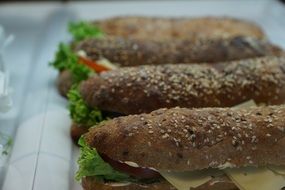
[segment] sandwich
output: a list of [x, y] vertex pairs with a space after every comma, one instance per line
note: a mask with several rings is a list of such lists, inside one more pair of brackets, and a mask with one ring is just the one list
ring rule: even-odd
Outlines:
[[173, 65], [169, 64], [156, 66], [151, 65], [147, 65], [135, 67], [127, 67], [115, 70], [105, 72], [90, 78], [82, 83], [78, 88], [71, 90], [69, 94], [70, 112], [74, 123], [72, 127], [72, 136], [76, 141], [80, 136], [82, 131], [86, 132], [88, 128], [98, 123], [103, 120], [121, 115], [148, 113], [160, 108], [169, 108], [178, 106], [189, 108], [214, 107], [230, 107], [252, 99], [258, 104], [263, 103], [270, 105], [278, 105], [284, 103], [285, 99], [285, 59], [282, 57], [264, 57], [223, 63], [217, 64], [220, 66], [215, 68], [206, 64], [195, 64], [191, 65], [183, 64], [179, 64]]
[[104, 122], [93, 128], [80, 139], [81, 153], [78, 161], [79, 169], [75, 178], [81, 181], [84, 190], [177, 190], [183, 189], [208, 190], [281, 190], [285, 185], [284, 173], [285, 157], [284, 141], [285, 133], [285, 106], [270, 106], [268, 107], [252, 107], [247, 109], [233, 108], [205, 108], [193, 109], [183, 108], [159, 109], [148, 114], [132, 115], [117, 118]]
[[61, 94], [65, 95], [72, 85], [86, 79], [90, 76], [103, 71], [112, 70], [116, 69], [120, 67], [146, 65], [153, 65], [185, 63], [185, 64], [198, 63], [215, 63], [223, 61], [228, 61], [267, 56], [278, 56], [284, 54], [280, 48], [275, 46], [264, 40], [259, 40], [248, 37], [237, 37], [225, 39], [202, 39], [194, 41], [172, 39], [172, 40], [157, 41], [146, 39], [134, 39], [118, 37], [106, 37], [100, 39], [94, 38], [81, 41], [74, 45], [73, 50], [69, 47], [62, 44], [53, 64], [60, 72], [58, 86]]
[[[74, 41], [70, 45], [60, 44], [54, 61], [50, 63], [60, 72], [58, 83], [58, 88], [61, 94], [65, 96], [72, 85], [77, 84], [81, 81], [86, 79], [90, 76], [103, 71], [115, 69], [123, 66], [135, 66], [145, 64], [152, 64], [156, 65], [170, 63], [174, 64], [179, 63], [194, 63], [209, 62], [211, 63], [272, 55], [278, 55], [282, 54], [282, 49], [271, 44], [262, 37], [261, 32], [254, 30], [254, 26], [244, 22], [230, 19], [222, 18], [173, 19], [124, 17], [90, 23], [79, 23], [70, 25], [70, 30], [74, 37]], [[152, 29], [148, 30], [143, 28], [139, 30], [136, 27], [141, 28], [141, 25], [134, 27], [135, 23], [143, 23]], [[160, 24], [168, 22], [172, 24], [165, 24], [169, 27], [162, 28]], [[132, 33], [126, 28], [136, 28]], [[107, 31], [118, 31], [118, 35], [114, 34]], [[122, 30], [126, 30], [126, 34], [122, 34]], [[170, 37], [171, 34], [177, 34], [178, 35]], [[245, 31], [254, 31], [253, 34]], [[156, 33], [153, 36], [150, 32]], [[206, 23], [209, 25], [201, 26]], [[176, 31], [167, 31], [172, 29]]]
[[102, 31], [106, 36], [119, 36], [129, 38], [129, 37], [138, 39], [154, 39], [159, 40], [174, 39], [183, 39], [194, 40], [198, 38], [228, 38], [238, 36], [247, 36], [262, 39], [266, 38], [265, 34], [259, 26], [252, 22], [243, 20], [226, 17], [208, 17], [186, 18], [180, 17], [176, 18], [158, 17], [134, 16], [123, 16], [119, 17], [114, 17], [100, 20], [74, 23], [70, 25], [70, 31], [76, 40], [81, 40], [98, 34], [98, 31]]

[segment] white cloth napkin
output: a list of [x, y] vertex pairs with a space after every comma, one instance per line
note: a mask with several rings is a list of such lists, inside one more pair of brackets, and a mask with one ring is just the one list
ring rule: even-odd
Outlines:
[[9, 73], [5, 64], [3, 56], [4, 54], [4, 50], [7, 45], [10, 44], [13, 39], [13, 35], [12, 37], [11, 35], [7, 37], [5, 34], [3, 27], [0, 24], [0, 112], [7, 112], [12, 106], [12, 101], [9, 92]]
[[71, 173], [73, 171], [72, 164], [73, 159], [72, 150], [73, 147], [69, 133], [71, 121], [67, 110], [59, 109], [58, 110], [46, 112], [33, 117], [20, 125], [18, 129], [14, 144], [14, 147], [11, 156], [6, 177], [4, 183], [3, 189], [8, 190], [17, 190], [21, 189], [28, 190], [67, 190], [71, 189], [70, 179], [75, 179]]

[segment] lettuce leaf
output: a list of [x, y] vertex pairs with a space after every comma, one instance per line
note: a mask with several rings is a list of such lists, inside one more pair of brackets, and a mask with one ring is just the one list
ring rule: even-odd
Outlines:
[[133, 181], [135, 180], [126, 174], [115, 170], [107, 163], [102, 159], [95, 149], [88, 146], [83, 138], [80, 138], [79, 143], [81, 152], [80, 155], [78, 162], [79, 166], [79, 170], [77, 171], [76, 176], [75, 175], [76, 180], [80, 180], [82, 177], [91, 176], [95, 176], [97, 179], [115, 181], [119, 182], [128, 181]]
[[[60, 71], [67, 70], [69, 70], [72, 74], [73, 82], [76, 84], [83, 80], [87, 79], [94, 71], [86, 66], [82, 64], [78, 64], [78, 56], [74, 53], [69, 45], [62, 43], [60, 43], [58, 49], [55, 56], [55, 60], [49, 63], [51, 65]], [[78, 22], [76, 23], [70, 23], [69, 26], [69, 32], [72, 34], [75, 41], [79, 41], [90, 37], [101, 37], [103, 36], [103, 32], [96, 26], [88, 22]]]
[[103, 37], [104, 33], [102, 32], [100, 28], [99, 28], [93, 24], [89, 22], [85, 22], [81, 21], [80, 22], [72, 23], [69, 24], [69, 28], [68, 28], [70, 33], [72, 34], [73, 38], [75, 41], [79, 41], [83, 40], [87, 38], [94, 37]]
[[12, 146], [13, 142], [12, 137], [3, 133], [0, 133], [0, 157], [2, 153], [2, 155], [8, 155], [10, 153]]
[[78, 58], [76, 54], [71, 50], [70, 46], [63, 43], [60, 43], [58, 49], [57, 53], [56, 51], [55, 60], [52, 62], [50, 62], [50, 66], [51, 65], [60, 71], [67, 70], [69, 70], [72, 74], [73, 83], [77, 84], [78, 83], [83, 80], [87, 79], [94, 71], [87, 67], [87, 66], [78, 63]]
[[105, 119], [102, 115], [101, 111], [99, 109], [95, 108], [91, 108], [87, 106], [87, 105], [82, 98], [78, 90], [78, 87], [74, 86], [73, 86], [71, 90], [69, 92], [67, 96], [68, 96], [69, 104], [69, 108], [71, 117], [75, 122], [80, 124], [84, 124], [88, 126], [92, 126], [104, 120]]

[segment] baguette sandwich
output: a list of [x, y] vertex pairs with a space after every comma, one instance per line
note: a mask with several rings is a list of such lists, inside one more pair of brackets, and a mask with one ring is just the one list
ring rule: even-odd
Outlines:
[[[120, 67], [146, 65], [158, 65], [170, 63], [172, 64], [183, 63], [204, 63], [202, 62], [212, 63], [258, 57], [268, 56], [273, 55], [277, 56], [282, 54], [283, 52], [280, 48], [271, 44], [265, 40], [260, 40], [248, 37], [238, 37], [223, 39], [204, 39], [193, 41], [172, 39], [172, 40], [157, 41], [145, 39], [142, 40], [118, 37], [104, 37], [106, 38], [96, 39], [96, 38], [84, 40], [76, 44], [73, 51], [69, 50], [70, 54], [65, 56], [68, 61], [62, 60], [62, 55], [58, 54], [57, 61], [53, 65], [61, 71], [59, 76], [58, 87], [61, 94], [65, 95], [70, 88], [72, 84], [87, 78], [94, 73], [108, 70], [112, 70]], [[72, 55], [75, 58], [72, 60]]]
[[[98, 22], [73, 25], [70, 30], [74, 35], [75, 40], [70, 46], [61, 44], [54, 60], [51, 64], [60, 71], [58, 82], [58, 89], [64, 97], [73, 84], [77, 84], [81, 81], [86, 79], [94, 73], [117, 68], [123, 66], [135, 66], [139, 65], [152, 64], [156, 65], [170, 63], [174, 64], [179, 63], [194, 63], [207, 62], [211, 63], [272, 55], [278, 55], [282, 54], [282, 50], [278, 47], [271, 44], [262, 37], [261, 33], [255, 26], [245, 22], [226, 18], [217, 18], [177, 19], [147, 18], [139, 17], [122, 17]], [[139, 25], [135, 27], [135, 23], [145, 24], [147, 29], [143, 28]], [[128, 28], [134, 28], [133, 32], [129, 31]], [[167, 27], [161, 27], [162, 22]], [[171, 34], [177, 34], [171, 37]], [[98, 27], [103, 29], [100, 31]]]
[[[75, 178], [82, 181], [82, 185], [85, 190], [176, 190], [177, 185], [170, 176], [188, 172], [189, 180], [193, 180], [187, 189], [204, 190], [281, 190], [285, 185], [284, 173], [285, 157], [285, 132], [285, 106], [270, 106], [268, 107], [254, 107], [248, 109], [218, 108], [208, 108], [192, 109], [182, 108], [160, 109], [147, 114], [133, 115], [120, 117], [104, 122], [93, 128], [80, 140], [81, 154], [78, 162], [80, 167]], [[202, 176], [207, 178], [194, 184]]]
[[75, 140], [89, 127], [103, 120], [109, 115], [115, 114], [115, 116], [132, 114], [147, 113], [160, 108], [169, 108], [178, 106], [190, 108], [211, 107], [230, 107], [252, 99], [257, 103], [264, 103], [270, 105], [276, 105], [284, 103], [285, 97], [285, 59], [282, 57], [265, 57], [263, 58], [250, 59], [225, 63], [221, 63], [215, 68], [211, 66], [202, 64], [196, 65], [187, 65], [183, 64], [171, 65], [150, 66], [128, 67], [102, 73], [100, 75], [92, 77], [82, 83], [79, 88], [71, 91], [69, 95], [71, 116], [74, 122], [72, 129], [72, 136]]
[[[142, 39], [151, 38], [157, 40], [174, 39], [172, 38], [186, 39], [191, 40], [199, 38], [226, 38], [238, 36], [247, 36], [256, 38], [260, 39], [264, 39], [265, 35], [260, 27], [253, 22], [247, 21], [226, 17], [209, 17], [187, 18], [172, 18], [156, 17], [134, 16], [124, 16], [120, 17], [115, 17], [107, 19], [90, 22], [84, 24], [90, 27], [94, 26], [97, 27], [107, 35], [112, 36], [117, 36], [137, 38]], [[79, 29], [74, 25], [74, 31]]]

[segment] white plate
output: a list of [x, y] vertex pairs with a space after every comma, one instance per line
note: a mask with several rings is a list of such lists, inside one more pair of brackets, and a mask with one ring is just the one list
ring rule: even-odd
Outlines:
[[[285, 6], [276, 1], [266, 0], [255, 1], [217, 0], [199, 1], [136, 1], [84, 2], [72, 3], [64, 5], [57, 3], [19, 4], [5, 5], [0, 7], [0, 23], [11, 33], [15, 35], [16, 39], [12, 46], [7, 49], [7, 60], [10, 64], [11, 82], [15, 87], [14, 98], [15, 106], [9, 114], [0, 116], [0, 124], [1, 128], [13, 135], [18, 127], [14, 147], [7, 172], [3, 189], [8, 190], [41, 190], [50, 189], [57, 190], [82, 189], [74, 180], [73, 176], [76, 169], [76, 161], [79, 150], [72, 145], [69, 136], [69, 128], [70, 122], [66, 108], [66, 101], [58, 95], [54, 84], [57, 73], [54, 69], [48, 66], [48, 62], [53, 59], [59, 41], [66, 41], [69, 37], [66, 30], [66, 24], [75, 18], [80, 19], [93, 19], [104, 18], [119, 15], [145, 15], [168, 16], [207, 16], [211, 15], [228, 16], [250, 20], [259, 24], [265, 31], [271, 41], [285, 48]], [[0, 172], [0, 182], [3, 177]]]

